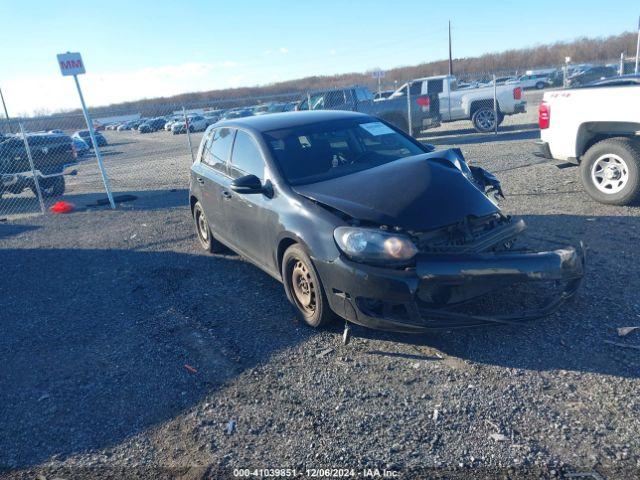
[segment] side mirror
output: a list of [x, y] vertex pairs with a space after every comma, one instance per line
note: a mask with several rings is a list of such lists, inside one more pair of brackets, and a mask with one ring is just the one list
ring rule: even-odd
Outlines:
[[231, 186], [231, 190], [237, 193], [242, 194], [258, 194], [266, 192], [261, 181], [256, 175], [250, 174], [238, 178], [232, 181]]

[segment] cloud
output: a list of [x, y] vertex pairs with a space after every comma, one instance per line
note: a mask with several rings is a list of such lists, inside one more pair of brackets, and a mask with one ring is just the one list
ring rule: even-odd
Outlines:
[[[121, 72], [89, 73], [79, 77], [88, 106], [98, 106], [138, 99], [169, 96], [187, 92], [235, 87], [246, 77], [237, 71], [244, 66], [237, 62], [229, 60], [214, 63], [196, 62], [145, 68]], [[3, 91], [12, 115], [44, 111], [57, 111], [79, 107], [79, 101], [72, 79], [56, 74], [42, 76], [8, 79], [3, 82]]]
[[285, 54], [289, 53], [289, 52], [288, 48], [285, 47], [281, 47], [280, 46], [279, 51], [281, 54]]

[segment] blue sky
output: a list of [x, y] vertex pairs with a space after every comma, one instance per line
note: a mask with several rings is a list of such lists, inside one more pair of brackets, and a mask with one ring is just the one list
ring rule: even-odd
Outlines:
[[219, 88], [260, 84], [310, 75], [369, 70], [374, 67], [387, 68], [445, 58], [447, 53], [447, 21], [451, 19], [454, 38], [454, 56], [462, 57], [584, 36], [604, 36], [635, 29], [640, 8], [637, 0], [599, 1], [593, 0], [502, 2], [458, 0], [454, 2], [410, 0], [400, 2], [348, 0], [300, 1], [273, 0], [193, 1], [136, 0], [82, 1], [0, 0], [2, 63], [0, 67], [0, 85], [13, 111], [26, 112], [40, 108], [52, 110], [76, 106], [71, 80], [60, 77], [54, 55], [68, 50], [81, 52], [89, 73], [82, 78], [88, 104], [96, 105], [137, 98]]

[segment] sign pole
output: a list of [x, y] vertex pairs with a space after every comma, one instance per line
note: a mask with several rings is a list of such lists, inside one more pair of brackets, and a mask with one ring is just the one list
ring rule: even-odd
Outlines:
[[186, 116], [186, 111], [184, 105], [182, 109], [183, 110], [183, 114], [188, 142], [188, 145], [192, 160], [192, 163], [195, 163], [195, 157], [193, 151], [192, 143], [190, 133], [190, 127], [187, 115]]
[[6, 105], [3, 94], [2, 95], [2, 91], [0, 88], [0, 99], [2, 102], [3, 107], [5, 115], [5, 119], [6, 119], [9, 131], [9, 133], [13, 133], [12, 131], [11, 122]]
[[115, 203], [112, 195], [109, 181], [102, 159], [101, 153], [96, 138], [94, 126], [86, 106], [77, 75], [86, 73], [85, 67], [79, 52], [67, 52], [65, 53], [56, 55], [62, 76], [73, 76], [80, 100], [83, 112], [90, 136], [93, 148], [96, 155], [98, 165], [111, 208], [115, 210]]
[[89, 131], [91, 139], [96, 156], [98, 165], [109, 201], [112, 209], [116, 209], [115, 204], [111, 191], [110, 183], [103, 163], [102, 158], [95, 134], [94, 126], [89, 113], [86, 107], [85, 103], [77, 75], [73, 75], [74, 79], [80, 99], [83, 112]]

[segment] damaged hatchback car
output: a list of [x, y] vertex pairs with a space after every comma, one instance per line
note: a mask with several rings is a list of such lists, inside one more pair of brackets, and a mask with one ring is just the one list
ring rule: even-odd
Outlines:
[[[211, 126], [204, 135], [196, 160], [191, 169], [190, 202], [198, 238], [205, 249], [214, 253], [228, 246], [283, 283], [287, 296], [307, 324], [316, 328], [338, 316], [355, 323], [379, 329], [412, 332], [435, 328], [507, 323], [546, 315], [575, 293], [583, 275], [584, 255], [582, 246], [540, 252], [515, 249], [514, 241], [524, 230], [525, 224], [502, 213], [494, 197], [503, 194], [496, 178], [481, 168], [469, 166], [458, 149], [434, 151], [384, 121], [363, 114], [337, 111], [314, 111], [273, 114], [223, 121]], [[495, 290], [507, 290], [514, 284], [546, 281], [558, 289], [548, 302], [527, 310], [490, 313], [461, 313], [454, 307]]]

